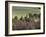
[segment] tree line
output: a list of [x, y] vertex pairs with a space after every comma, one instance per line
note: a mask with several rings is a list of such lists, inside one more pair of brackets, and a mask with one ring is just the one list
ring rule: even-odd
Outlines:
[[[35, 19], [40, 18], [40, 14], [33, 14], [29, 13], [27, 17], [27, 14], [25, 17], [21, 16], [19, 20], [25, 21], [23, 20], [28, 21]], [[14, 20], [18, 20], [18, 17], [16, 15], [13, 20], [12, 18], [13, 22]], [[28, 16], [29, 16], [29, 17], [28, 18]]]

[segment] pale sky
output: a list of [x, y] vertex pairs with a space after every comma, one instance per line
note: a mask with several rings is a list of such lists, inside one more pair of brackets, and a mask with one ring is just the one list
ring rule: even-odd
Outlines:
[[25, 7], [13, 6], [12, 9], [12, 17], [13, 19], [16, 15], [19, 19], [21, 16], [25, 17], [26, 13], [28, 16], [28, 13], [32, 13], [32, 14], [36, 13], [36, 14], [40, 13], [40, 11], [39, 7]]

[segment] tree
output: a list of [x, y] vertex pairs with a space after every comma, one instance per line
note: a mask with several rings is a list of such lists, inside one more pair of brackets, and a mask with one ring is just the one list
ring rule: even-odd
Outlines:
[[38, 15], [38, 18], [40, 18], [40, 12]]
[[29, 18], [32, 18], [33, 16], [30, 12], [29, 14]]
[[34, 14], [35, 19], [36, 18], [40, 18], [40, 14]]
[[14, 19], [18, 20], [18, 17], [16, 15]]
[[25, 17], [25, 21], [27, 21], [27, 14]]
[[23, 16], [21, 16], [20, 20], [23, 20]]
[[37, 17], [37, 14], [34, 14], [35, 17]]

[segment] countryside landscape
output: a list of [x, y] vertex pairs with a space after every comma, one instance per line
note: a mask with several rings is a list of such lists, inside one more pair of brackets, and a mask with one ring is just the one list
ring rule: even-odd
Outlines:
[[40, 12], [40, 8], [38, 7], [25, 7], [13, 6], [12, 9], [12, 30], [30, 30], [34, 29], [32, 30], [36, 29], [40, 29], [40, 14], [41, 16]]

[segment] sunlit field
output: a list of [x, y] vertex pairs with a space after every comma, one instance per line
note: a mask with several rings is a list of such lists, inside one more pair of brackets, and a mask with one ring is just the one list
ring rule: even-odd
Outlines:
[[37, 7], [25, 7], [13, 6], [12, 9], [12, 30], [30, 30], [34, 29], [32, 30], [36, 29], [40, 29], [40, 17], [41, 13], [40, 12], [41, 8]]

